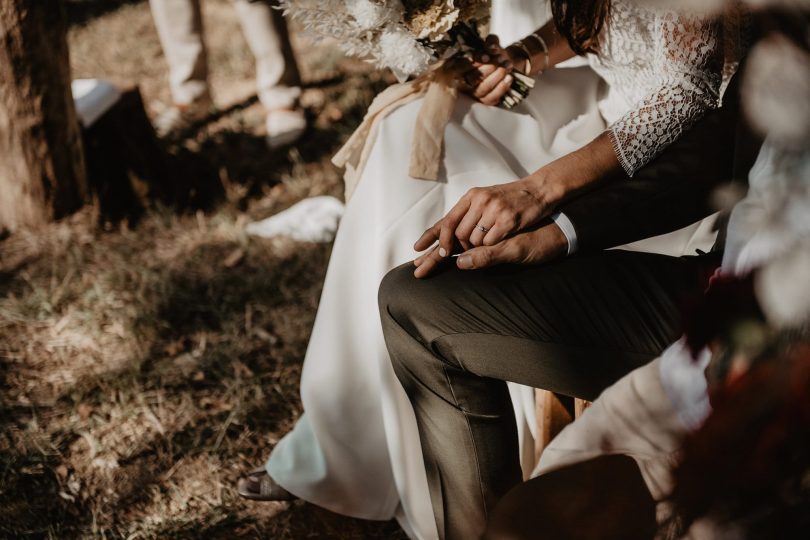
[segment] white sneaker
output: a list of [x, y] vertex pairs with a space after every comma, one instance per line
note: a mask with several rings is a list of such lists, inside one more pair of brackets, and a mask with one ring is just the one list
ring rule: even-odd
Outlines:
[[266, 118], [266, 127], [267, 133], [266, 137], [267, 143], [270, 149], [276, 149], [294, 143], [303, 135], [307, 128], [307, 124], [304, 111], [300, 109], [294, 110], [277, 110], [269, 111]]
[[208, 97], [205, 97], [186, 105], [181, 105], [175, 104], [158, 116], [154, 123], [154, 125], [157, 135], [162, 138], [175, 136], [187, 130], [214, 112], [215, 110], [212, 100]]

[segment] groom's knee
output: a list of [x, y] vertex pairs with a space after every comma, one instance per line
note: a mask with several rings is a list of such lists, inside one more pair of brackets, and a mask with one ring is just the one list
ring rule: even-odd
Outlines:
[[418, 393], [425, 386], [438, 388], [445, 381], [443, 368], [448, 361], [434, 345], [434, 341], [442, 336], [444, 331], [438, 321], [446, 299], [441, 293], [441, 289], [431, 280], [416, 279], [413, 274], [413, 264], [406, 264], [393, 270], [386, 275], [381, 284], [378, 297], [384, 335], [394, 372], [408, 394]]
[[416, 279], [413, 274], [414, 267], [412, 263], [407, 263], [392, 270], [383, 279], [379, 290], [378, 299], [380, 311], [384, 327], [387, 323], [394, 322], [410, 335], [422, 341], [428, 338], [431, 318], [429, 297], [435, 293], [429, 281]]
[[379, 289], [378, 300], [383, 332], [394, 371], [407, 390], [409, 386], [409, 374], [414, 375], [420, 371], [418, 364], [423, 361], [420, 355], [413, 354], [416, 342], [421, 342], [422, 338], [413, 322], [413, 317], [415, 302], [413, 291], [416, 279], [413, 275], [413, 265], [405, 264], [389, 272], [383, 279]]

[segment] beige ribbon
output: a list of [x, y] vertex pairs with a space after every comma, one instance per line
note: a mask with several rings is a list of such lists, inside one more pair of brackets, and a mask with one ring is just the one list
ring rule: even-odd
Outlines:
[[337, 166], [345, 169], [345, 199], [350, 199], [361, 177], [377, 135], [379, 122], [396, 109], [419, 98], [424, 97], [414, 128], [409, 167], [409, 175], [414, 178], [435, 181], [439, 178], [444, 142], [444, 132], [453, 112], [458, 93], [453, 83], [453, 75], [451, 71], [440, 65], [428, 74], [413, 81], [391, 86], [377, 96], [370, 106], [362, 122], [346, 143], [332, 158], [332, 162]]

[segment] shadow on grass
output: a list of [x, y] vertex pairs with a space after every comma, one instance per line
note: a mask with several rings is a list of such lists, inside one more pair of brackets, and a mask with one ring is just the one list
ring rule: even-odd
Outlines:
[[[201, 538], [208, 540], [229, 540], [234, 538], [262, 540], [298, 540], [302, 538], [317, 540], [333, 540], [339, 538], [343, 540], [407, 540], [406, 536], [395, 522], [363, 522], [349, 519], [320, 508], [299, 501], [292, 503], [252, 503], [264, 507], [258, 513], [268, 515], [266, 519], [246, 519], [233, 516], [214, 513], [201, 520], [176, 521], [165, 525], [159, 532], [159, 536], [168, 540], [174, 539]], [[318, 523], [321, 527], [314, 531], [311, 523]]]
[[[194, 220], [170, 213], [150, 216], [136, 232], [104, 234], [79, 242], [80, 233], [1, 268], [0, 293], [19, 317], [2, 335], [16, 340], [9, 349], [21, 356], [0, 360], [0, 537], [26, 538], [127, 537], [135, 532], [162, 538], [402, 538], [395, 525], [363, 522], [337, 516], [300, 502], [270, 513], [237, 498], [232, 488], [240, 474], [262, 462], [301, 412], [298, 390], [301, 365], [316, 310], [330, 248], [323, 245], [274, 243], [247, 239], [211, 240], [186, 250], [180, 243], [195, 236], [182, 233]], [[294, 152], [269, 152], [261, 136], [226, 129], [200, 141], [196, 149], [180, 148], [189, 158], [206, 160], [212, 169], [225, 172], [233, 183], [246, 187], [242, 204], [293, 173], [298, 164], [316, 165], [327, 158], [357, 126], [374, 94], [386, 84], [384, 80], [353, 75], [312, 83], [324, 95], [323, 104], [311, 109], [312, 127]], [[69, 316], [73, 309], [94, 321], [114, 321], [121, 309], [132, 326], [122, 334], [141, 341], [105, 372], [82, 358], [48, 350], [30, 352], [26, 324], [43, 347], [42, 322]], [[19, 377], [43, 376], [51, 368], [93, 371], [72, 384], [46, 386], [37, 396], [27, 395]], [[206, 488], [214, 484], [223, 493], [220, 502], [197, 502], [197, 507], [173, 513], [161, 510], [188, 494], [190, 481]], [[187, 195], [186, 207], [217, 207], [193, 182], [200, 177], [192, 171], [173, 188]], [[104, 285], [97, 290], [115, 297], [125, 290], [123, 305], [85, 300], [89, 288], [80, 276], [91, 273]], [[151, 261], [157, 240], [183, 254], [160, 268]], [[245, 251], [235, 266], [223, 264], [236, 249]], [[341, 112], [335, 120], [324, 112], [330, 105]], [[143, 523], [154, 517], [162, 519], [159, 529]], [[103, 331], [100, 324], [89, 324], [89, 331]], [[23, 370], [7, 380], [8, 369]]]
[[[265, 188], [278, 184], [285, 177], [290, 175], [297, 162], [315, 164], [329, 158], [343, 143], [362, 120], [373, 97], [388, 84], [388, 80], [381, 76], [369, 77], [365, 75], [342, 75], [304, 84], [305, 88], [317, 89], [323, 92], [325, 107], [331, 105], [341, 110], [341, 118], [336, 121], [322, 119], [323, 105], [306, 111], [310, 127], [296, 144], [285, 149], [269, 150], [264, 137], [246, 131], [236, 130], [221, 130], [207, 137], [198, 136], [204, 127], [223, 118], [244, 110], [256, 103], [256, 96], [251, 96], [212, 115], [193, 127], [183, 136], [187, 139], [196, 136], [199, 142], [192, 147], [181, 140], [169, 141], [170, 151], [183, 153], [203, 159], [222, 174], [226, 174], [228, 181], [247, 187], [247, 191], [237, 205], [240, 210], [244, 210], [250, 200], [262, 195]], [[199, 193], [203, 201], [212, 201], [217, 195], [209, 196]], [[189, 190], [181, 187], [180, 192]]]
[[89, 523], [89, 508], [80, 500], [67, 501], [60, 493], [65, 493], [57, 472], [61, 462], [58, 449], [46, 438], [21, 435], [21, 426], [16, 425], [5, 411], [0, 416], [1, 427], [0, 432], [0, 538], [69, 538], [79, 529], [86, 528]]
[[[338, 516], [300, 502], [268, 515], [259, 504], [238, 500], [233, 488], [239, 475], [265, 460], [275, 442], [289, 430], [300, 412], [298, 389], [301, 363], [315, 313], [330, 246], [297, 243], [285, 251], [273, 253], [266, 242], [249, 243], [242, 263], [230, 269], [221, 263], [235, 244], [219, 240], [198, 246], [144, 288], [148, 298], [133, 324], [135, 335], [151, 336], [146, 357], [134, 358], [118, 369], [84, 377], [37, 407], [4, 407], [0, 414], [0, 535], [23, 538], [66, 538], [93, 537], [103, 534], [127, 537], [135, 531], [157, 538], [397, 538], [397, 525], [365, 522]], [[219, 502], [199, 502], [186, 511], [158, 513], [180, 500], [195, 500], [194, 489], [220, 492]], [[84, 421], [74, 418], [82, 406], [93, 410]], [[158, 523], [138, 525], [156, 514]], [[104, 468], [111, 459], [115, 467]]]
[[84, 24], [94, 19], [116, 10], [126, 5], [136, 4], [145, 2], [147, 0], [64, 0], [63, 4], [68, 23], [70, 26]]

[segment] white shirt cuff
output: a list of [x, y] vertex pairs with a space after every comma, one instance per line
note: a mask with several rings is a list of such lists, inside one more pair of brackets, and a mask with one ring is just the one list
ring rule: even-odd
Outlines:
[[558, 212], [551, 216], [552, 221], [558, 226], [568, 241], [568, 246], [567, 255], [572, 255], [577, 251], [578, 247], [577, 235], [573, 224], [567, 216], [564, 213]]

